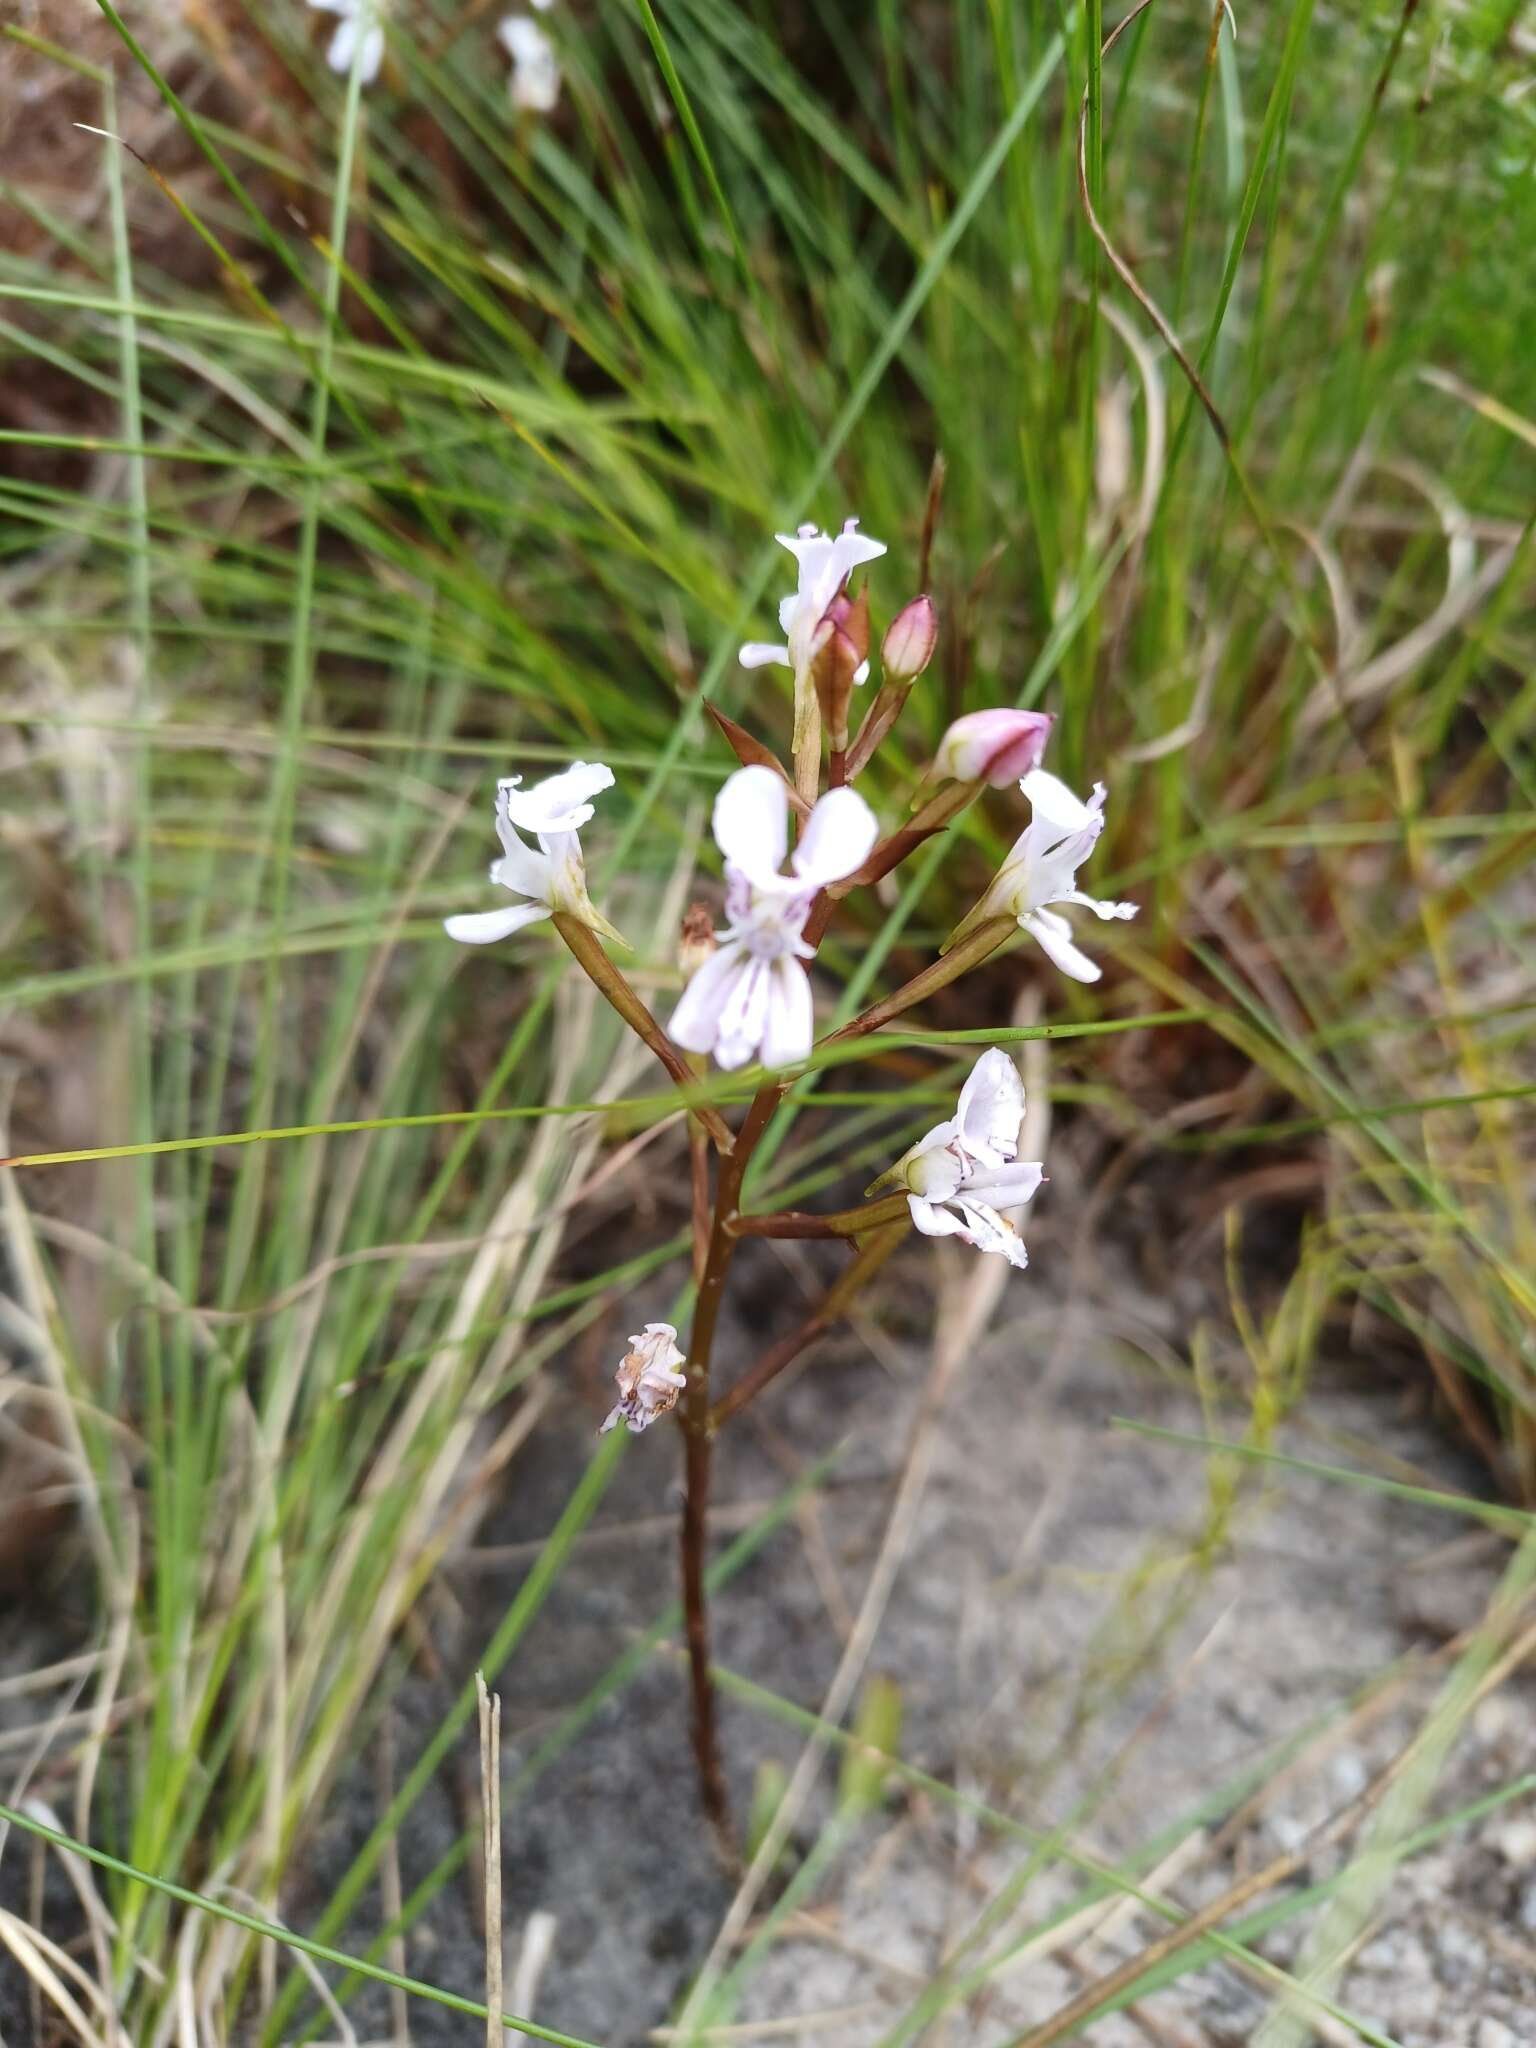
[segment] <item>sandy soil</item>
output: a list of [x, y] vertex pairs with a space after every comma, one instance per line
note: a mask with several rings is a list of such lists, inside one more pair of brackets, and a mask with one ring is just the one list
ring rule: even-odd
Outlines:
[[[1016, 1824], [1005, 1834], [927, 1788], [891, 1781], [879, 1808], [827, 1834], [838, 1766], [823, 1770], [753, 1927], [798, 1866], [804, 1890], [731, 1997], [731, 2018], [804, 2043], [1011, 2041], [1154, 1937], [1165, 1923], [1133, 1905], [1044, 1934], [1080, 1884], [1061, 1863], [1038, 1872], [1020, 1830], [1056, 1831], [1077, 1855], [1139, 1860], [1157, 1896], [1188, 1912], [1289, 1850], [1299, 1859], [1289, 1880], [1248, 1902], [1282, 1912], [1259, 1952], [1292, 1966], [1314, 1912], [1287, 1910], [1340, 1860], [1311, 1833], [1358, 1798], [1422, 1723], [1445, 1674], [1447, 1640], [1481, 1615], [1508, 1553], [1462, 1518], [1286, 1469], [1224, 1466], [1237, 1488], [1228, 1543], [1209, 1561], [1198, 1555], [1213, 1496], [1200, 1452], [1131, 1433], [1115, 1418], [1200, 1432], [1201, 1409], [1172, 1351], [1181, 1310], [1106, 1251], [1089, 1295], [1061, 1298], [1065, 1255], [1047, 1225], [935, 1426], [933, 1465], [868, 1662], [901, 1688], [904, 1760]], [[533, 1915], [554, 1916], [553, 1951], [532, 1995], [535, 2018], [613, 2047], [642, 2041], [673, 2014], [735, 1893], [697, 1816], [679, 1663], [663, 1650], [507, 1803], [505, 1866], [509, 1986]], [[724, 1441], [718, 1493], [732, 1529], [823, 1450], [843, 1445], [827, 1483], [726, 1589], [717, 1609], [720, 1663], [810, 1711], [820, 1707], [879, 1551], [928, 1367], [922, 1332], [933, 1270], [925, 1247], [900, 1269], [879, 1328], [829, 1346]], [[1365, 1901], [1336, 1997], [1406, 2048], [1511, 2048], [1536, 2042], [1536, 1807], [1526, 1795], [1426, 1846]], [[594, 1525], [501, 1684], [509, 1788], [573, 1705], [672, 1597], [676, 1442], [660, 1430], [632, 1443]], [[513, 1473], [509, 1496], [423, 1615], [443, 1668], [407, 1676], [391, 1724], [402, 1769], [441, 1717], [592, 1451], [601, 1388], [576, 1384]], [[1292, 1454], [1383, 1471], [1412, 1467], [1443, 1488], [1478, 1483], [1399, 1387], [1336, 1373], [1280, 1438]], [[1251, 1974], [1207, 1953], [1198, 1972], [1077, 2035], [1101, 2048], [1231, 2048], [1254, 2041], [1269, 1996]], [[1474, 1706], [1436, 1787], [1415, 1787], [1414, 1826], [1505, 1786], [1536, 1766], [1532, 1682], [1516, 1675]], [[407, 1944], [411, 1973], [474, 1994], [482, 1968], [473, 1889], [461, 1872], [440, 1893]], [[401, 1850], [407, 1892], [457, 1839], [475, 1810], [473, 1738], [427, 1793]], [[362, 1768], [317, 1836], [287, 1912], [307, 1924], [367, 1830], [376, 1779]], [[723, 1722], [738, 1812], [764, 1757], [794, 1765], [806, 1732], [736, 1698]], [[951, 2018], [893, 2032], [935, 1970], [987, 1914], [961, 1966], [1010, 1957]], [[746, 1307], [760, 1341], [790, 1315], [802, 1279], [765, 1252]], [[420, 2045], [483, 2039], [474, 2022], [413, 2003], [410, 2038]], [[1245, 1807], [1250, 1778], [1294, 1740], [1301, 1757], [1270, 1794]], [[360, 2039], [392, 2039], [388, 2000], [370, 1992], [352, 2008]], [[22, 2041], [12, 1964], [0, 1958], [0, 2026], [7, 2042]], [[1402, 1681], [1354, 1716], [1348, 1706], [1399, 1665]]]

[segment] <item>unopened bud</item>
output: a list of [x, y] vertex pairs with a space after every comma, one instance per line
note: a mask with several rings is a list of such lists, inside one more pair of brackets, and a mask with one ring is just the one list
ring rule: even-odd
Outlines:
[[1052, 714], [1000, 708], [970, 713], [953, 722], [942, 738], [929, 774], [935, 779], [951, 778], [963, 781], [983, 781], [998, 789], [1020, 780], [1038, 767], [1054, 722]]
[[867, 587], [861, 588], [858, 598], [851, 600], [841, 591], [835, 596], [823, 616], [823, 620], [829, 620], [845, 634], [855, 649], [858, 663], [862, 665], [867, 660], [871, 634], [870, 612]]
[[937, 614], [930, 598], [924, 594], [914, 598], [896, 615], [886, 633], [881, 652], [884, 680], [898, 683], [915, 681], [927, 667], [935, 650], [938, 628]]
[[681, 925], [677, 957], [685, 981], [691, 980], [717, 950], [717, 942], [713, 928], [713, 918], [708, 906], [701, 902], [694, 902], [685, 913]]
[[820, 622], [812, 643], [811, 672], [823, 723], [831, 748], [841, 751], [847, 747], [849, 698], [864, 665], [856, 642], [828, 612]]

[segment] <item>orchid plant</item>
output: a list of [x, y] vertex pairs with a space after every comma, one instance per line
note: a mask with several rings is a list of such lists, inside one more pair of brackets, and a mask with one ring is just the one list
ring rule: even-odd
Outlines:
[[[892, 728], [934, 652], [939, 625], [930, 598], [919, 594], [895, 614], [874, 657], [868, 591], [853, 580], [887, 552], [850, 518], [834, 537], [808, 525], [778, 539], [796, 561], [797, 585], [779, 607], [782, 642], [750, 642], [740, 650], [744, 669], [784, 664], [794, 677], [790, 760], [710, 706], [740, 765], [721, 782], [711, 820], [724, 875], [724, 929], [701, 903], [687, 913], [678, 956], [685, 984], [664, 1028], [606, 948], [625, 942], [590, 898], [580, 836], [615, 777], [605, 764], [580, 761], [528, 788], [517, 776], [497, 784], [494, 823], [501, 850], [489, 877], [513, 902], [447, 918], [448, 935], [469, 945], [491, 945], [546, 919], [603, 995], [667, 1068], [688, 1113], [694, 1225], [692, 1322], [685, 1345], [671, 1322], [647, 1322], [616, 1369], [618, 1400], [602, 1426], [639, 1434], [674, 1415], [683, 1434], [685, 1481], [681, 1544], [695, 1749], [704, 1806], [723, 1842], [730, 1830], [711, 1676], [705, 1581], [706, 1527], [714, 1437], [844, 1314], [912, 1228], [1026, 1265], [1017, 1216], [1044, 1180], [1043, 1163], [1018, 1159], [1025, 1095], [1014, 1060], [998, 1045], [982, 1052], [961, 1088], [953, 1116], [935, 1126], [874, 1182], [861, 1205], [829, 1214], [743, 1209], [744, 1176], [777, 1108], [818, 1045], [812, 961], [837, 907], [853, 890], [875, 885], [986, 790], [1017, 785], [1032, 814], [995, 878], [934, 959], [897, 990], [821, 1037], [820, 1048], [861, 1039], [963, 977], [1022, 929], [1068, 977], [1095, 981], [1102, 970], [1076, 946], [1064, 909], [1075, 906], [1109, 921], [1134, 916], [1135, 905], [1090, 897], [1076, 882], [1104, 827], [1104, 785], [1083, 801], [1041, 765], [1053, 723], [1046, 713], [1000, 708], [959, 717], [943, 736], [905, 820], [886, 829], [853, 782]], [[721, 1304], [735, 1252], [751, 1236], [843, 1239], [853, 1256], [811, 1315], [716, 1392], [714, 1379]], [[734, 1128], [716, 1105], [707, 1079], [710, 1059], [728, 1074], [757, 1065], [751, 1102]], [[880, 679], [856, 732], [849, 730], [852, 693], [867, 683], [877, 657]]]

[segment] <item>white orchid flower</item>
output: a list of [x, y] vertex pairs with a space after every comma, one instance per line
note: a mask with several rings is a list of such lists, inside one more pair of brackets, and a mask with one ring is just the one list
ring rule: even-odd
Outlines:
[[384, 35], [380, 20], [383, 0], [306, 0], [314, 11], [337, 14], [339, 19], [326, 53], [326, 62], [332, 71], [344, 76], [350, 73], [356, 58], [361, 83], [366, 86], [375, 80], [381, 67], [384, 50]]
[[870, 1194], [894, 1184], [906, 1188], [911, 1218], [918, 1231], [930, 1236], [955, 1235], [981, 1251], [1000, 1254], [1020, 1269], [1027, 1264], [1027, 1253], [1015, 1227], [1000, 1211], [1018, 1207], [1034, 1196], [1044, 1176], [1041, 1162], [1018, 1162], [1015, 1157], [1024, 1110], [1024, 1091], [1016, 1066], [1003, 1049], [993, 1047], [981, 1055], [961, 1091], [955, 1117], [935, 1127], [869, 1190]]
[[[498, 782], [494, 820], [503, 855], [489, 867], [490, 880], [522, 900], [500, 910], [451, 916], [443, 921], [449, 935], [462, 943], [492, 944], [558, 911], [567, 914], [616, 941], [621, 937], [591, 904], [578, 832], [595, 814], [591, 798], [614, 784], [613, 772], [603, 763], [576, 762], [568, 769], [523, 790], [521, 776]], [[520, 837], [520, 829], [537, 837], [537, 852]]]
[[687, 1380], [682, 1371], [686, 1355], [677, 1347], [675, 1326], [664, 1322], [648, 1323], [642, 1332], [629, 1336], [630, 1348], [615, 1371], [620, 1398], [600, 1427], [600, 1434], [606, 1433], [622, 1421], [631, 1433], [640, 1433], [674, 1408]]
[[[548, 114], [558, 105], [563, 77], [554, 45], [546, 31], [528, 15], [512, 15], [502, 20], [496, 34], [513, 62], [508, 87], [513, 106], [529, 112]], [[542, 12], [552, 0], [533, 0]]]
[[788, 849], [788, 794], [782, 778], [766, 766], [752, 765], [735, 771], [720, 789], [713, 811], [713, 833], [725, 861], [727, 926], [720, 945], [691, 978], [668, 1026], [671, 1037], [688, 1051], [714, 1055], [722, 1069], [737, 1069], [757, 1055], [769, 1068], [793, 1065], [808, 1057], [813, 1041], [813, 995], [803, 962], [814, 956], [802, 933], [813, 903], [821, 889], [854, 873], [868, 857], [878, 835], [878, 822], [864, 799], [847, 787], [826, 792], [809, 814], [792, 857], [790, 876], [780, 872]]
[[[750, 669], [769, 664], [789, 665], [799, 676], [809, 665], [814, 630], [855, 569], [885, 554], [887, 545], [858, 533], [858, 520], [849, 517], [839, 535], [831, 537], [812, 524], [803, 524], [794, 535], [775, 535], [777, 541], [797, 558], [798, 588], [780, 602], [779, 619], [786, 643], [746, 643], [738, 653], [741, 666]], [[868, 662], [862, 662], [853, 679], [859, 685], [868, 677]]]
[[1136, 917], [1138, 905], [1093, 898], [1076, 887], [1076, 872], [1092, 851], [1104, 827], [1105, 784], [1097, 783], [1086, 805], [1056, 776], [1037, 768], [1022, 778], [1019, 787], [1034, 808], [1031, 823], [1017, 840], [991, 886], [948, 943], [986, 919], [1007, 914], [1038, 941], [1056, 965], [1069, 976], [1086, 983], [1099, 980], [1102, 969], [1075, 946], [1068, 920], [1051, 905], [1071, 903], [1090, 910], [1103, 921]]

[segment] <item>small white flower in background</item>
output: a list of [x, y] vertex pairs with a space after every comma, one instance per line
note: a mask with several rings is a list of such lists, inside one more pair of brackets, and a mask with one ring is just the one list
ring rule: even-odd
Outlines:
[[[340, 18], [327, 50], [326, 62], [333, 71], [344, 76], [350, 73], [356, 57], [361, 84], [368, 85], [376, 79], [381, 66], [384, 49], [384, 34], [380, 22], [383, 0], [306, 0], [314, 11], [337, 14]], [[362, 50], [358, 54], [359, 37]]]
[[[513, 106], [532, 113], [551, 113], [557, 106], [561, 90], [562, 74], [553, 42], [543, 28], [528, 15], [511, 15], [501, 22], [496, 34], [513, 62], [508, 87]], [[552, 0], [533, 0], [544, 11]]]
[[[772, 663], [789, 666], [799, 674], [809, 661], [815, 629], [855, 568], [885, 555], [887, 545], [859, 534], [857, 519], [848, 518], [840, 535], [830, 537], [811, 524], [802, 525], [794, 536], [776, 535], [777, 541], [797, 558], [798, 572], [797, 590], [780, 601], [779, 621], [786, 643], [748, 643], [740, 649], [739, 664], [749, 669]], [[869, 672], [865, 661], [854, 676], [855, 683], [863, 683]]]
[[782, 778], [764, 765], [740, 768], [722, 785], [713, 810], [713, 832], [725, 862], [727, 928], [720, 945], [691, 978], [668, 1026], [672, 1038], [688, 1051], [713, 1054], [722, 1068], [737, 1069], [757, 1055], [769, 1068], [795, 1064], [808, 1057], [813, 1042], [813, 995], [803, 962], [815, 953], [802, 937], [807, 917], [820, 889], [855, 872], [868, 857], [878, 835], [878, 822], [864, 799], [849, 787], [829, 791], [819, 799], [804, 825], [787, 877], [780, 872], [788, 846], [788, 794]]
[[957, 930], [955, 937], [991, 916], [1010, 915], [1034, 938], [1063, 972], [1084, 983], [1099, 980], [1102, 970], [1075, 946], [1068, 920], [1050, 905], [1075, 903], [1104, 920], [1133, 918], [1138, 912], [1135, 903], [1098, 900], [1076, 888], [1076, 872], [1092, 851], [1104, 827], [1105, 785], [1097, 783], [1086, 805], [1057, 777], [1037, 768], [1023, 778], [1019, 786], [1034, 810], [1031, 823], [1016, 841], [989, 890]]
[[620, 1398], [601, 1426], [599, 1434], [608, 1432], [622, 1421], [631, 1433], [640, 1433], [674, 1408], [687, 1380], [682, 1371], [686, 1355], [677, 1347], [675, 1326], [656, 1321], [628, 1339], [630, 1347], [615, 1373]]
[[895, 1184], [906, 1188], [911, 1218], [918, 1231], [930, 1236], [955, 1235], [982, 1251], [1000, 1254], [1020, 1269], [1028, 1263], [1025, 1249], [1016, 1229], [1000, 1211], [1017, 1207], [1032, 1198], [1044, 1176], [1041, 1162], [1018, 1162], [1015, 1157], [1024, 1110], [1024, 1090], [1016, 1066], [1003, 1049], [993, 1047], [981, 1055], [962, 1089], [954, 1118], [933, 1128], [869, 1192]]
[[[561, 910], [606, 936], [620, 937], [589, 901], [578, 832], [595, 815], [591, 798], [614, 784], [613, 772], [604, 764], [579, 762], [525, 790], [520, 776], [499, 781], [494, 817], [503, 852], [490, 868], [490, 880], [523, 900], [500, 910], [451, 916], [443, 921], [449, 936], [468, 944], [490, 944]], [[519, 836], [519, 829], [537, 836], [537, 852]]]

